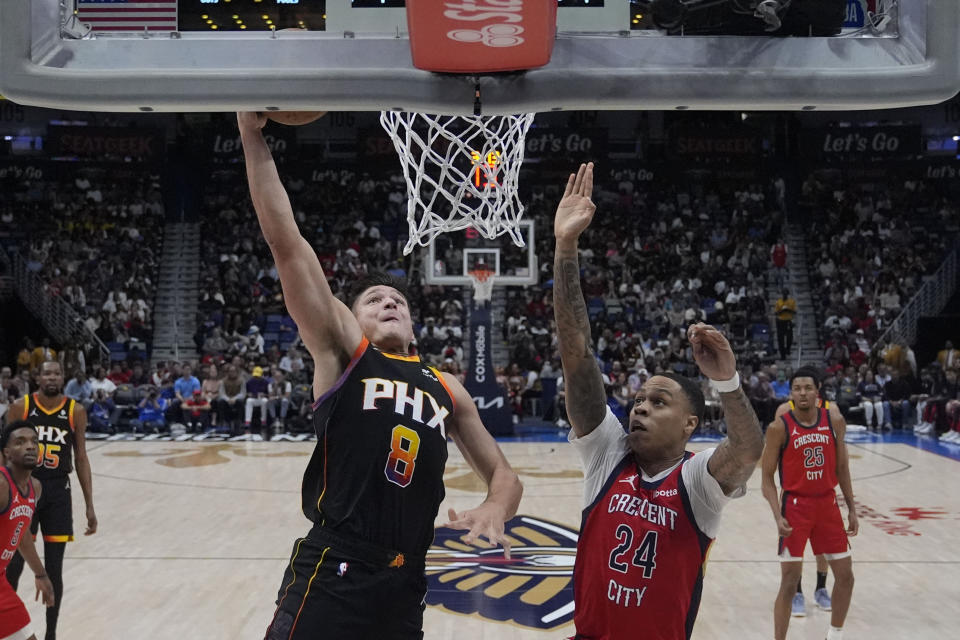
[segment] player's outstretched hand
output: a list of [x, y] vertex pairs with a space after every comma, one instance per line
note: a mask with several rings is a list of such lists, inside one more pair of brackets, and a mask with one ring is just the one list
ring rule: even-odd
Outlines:
[[688, 327], [687, 335], [691, 345], [694, 358], [702, 374], [712, 380], [723, 381], [732, 379], [736, 373], [736, 359], [728, 341], [722, 333], [712, 326], [702, 323], [698, 323]]
[[591, 199], [593, 187], [593, 162], [586, 164], [581, 164], [576, 175], [570, 174], [563, 196], [556, 210], [554, 228], [556, 241], [575, 241], [591, 222], [596, 208]]
[[51, 580], [45, 575], [42, 577], [36, 577], [35, 580], [36, 591], [35, 600], [40, 600], [42, 595], [42, 603], [47, 607], [53, 607], [55, 604], [55, 598], [54, 589]]
[[504, 556], [510, 559], [510, 543], [505, 535], [503, 510], [495, 504], [484, 503], [475, 508], [458, 513], [452, 508], [448, 510], [449, 521], [443, 526], [455, 529], [469, 530], [463, 541], [474, 545], [481, 535], [487, 538], [491, 544], [503, 546]]
[[267, 121], [267, 117], [265, 113], [257, 112], [238, 112], [237, 115], [238, 125], [241, 131], [248, 130], [258, 130], [263, 128]]

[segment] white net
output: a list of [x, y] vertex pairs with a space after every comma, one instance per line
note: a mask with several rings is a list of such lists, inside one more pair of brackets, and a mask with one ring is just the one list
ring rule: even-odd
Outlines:
[[492, 291], [495, 280], [493, 271], [484, 269], [479, 269], [468, 272], [473, 282], [473, 299], [474, 303], [480, 303], [492, 300]]
[[452, 116], [393, 111], [383, 111], [380, 122], [393, 141], [400, 157], [408, 191], [407, 215], [410, 235], [403, 253], [408, 254], [418, 245], [427, 246], [438, 234], [472, 227], [489, 240], [507, 232], [517, 246], [525, 246], [517, 227], [524, 210], [517, 193], [519, 170], [524, 158], [525, 138], [535, 114], [508, 116]]

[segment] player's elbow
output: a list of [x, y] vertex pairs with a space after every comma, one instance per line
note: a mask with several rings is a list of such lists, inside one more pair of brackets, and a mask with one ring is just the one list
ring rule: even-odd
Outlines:
[[285, 230], [269, 230], [265, 227], [262, 229], [264, 238], [279, 269], [282, 262], [288, 262], [298, 260], [300, 254], [301, 244], [304, 240], [297, 230], [292, 232]]
[[745, 451], [741, 455], [744, 464], [754, 467], [762, 458], [764, 448], [762, 440], [758, 440], [745, 447]]

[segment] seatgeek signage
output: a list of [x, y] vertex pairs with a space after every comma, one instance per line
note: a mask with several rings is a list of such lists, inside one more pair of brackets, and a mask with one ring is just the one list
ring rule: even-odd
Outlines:
[[428, 71], [469, 74], [524, 70], [544, 66], [549, 62], [555, 38], [557, 3], [540, 0], [407, 0], [406, 7], [411, 50], [415, 67]]

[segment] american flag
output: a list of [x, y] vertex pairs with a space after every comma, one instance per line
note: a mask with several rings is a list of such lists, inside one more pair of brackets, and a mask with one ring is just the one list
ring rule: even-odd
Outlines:
[[125, 31], [142, 32], [145, 28], [151, 31], [177, 31], [177, 0], [76, 0], [78, 22], [90, 24], [93, 32], [121, 32]]

